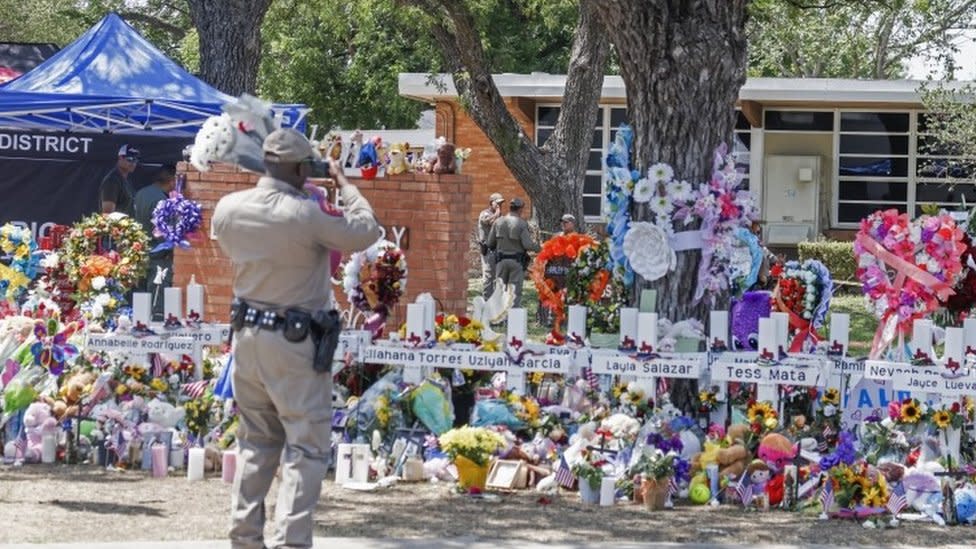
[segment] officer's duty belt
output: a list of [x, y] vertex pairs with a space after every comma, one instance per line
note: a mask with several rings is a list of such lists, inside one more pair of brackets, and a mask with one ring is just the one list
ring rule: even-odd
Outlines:
[[303, 341], [308, 335], [310, 331], [317, 331], [317, 327], [310, 313], [297, 309], [288, 309], [283, 316], [272, 310], [263, 310], [253, 306], [242, 300], [235, 298], [231, 306], [231, 326], [235, 332], [245, 327], [254, 327], [270, 331], [282, 331], [286, 339], [294, 342]]

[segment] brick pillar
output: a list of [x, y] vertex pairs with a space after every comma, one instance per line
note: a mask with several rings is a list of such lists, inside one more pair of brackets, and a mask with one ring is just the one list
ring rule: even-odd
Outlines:
[[[387, 239], [393, 240], [392, 227], [406, 227], [409, 231], [408, 247], [405, 251], [408, 265], [407, 292], [388, 324], [389, 329], [395, 329], [405, 318], [405, 304], [414, 300], [419, 293], [429, 292], [439, 301], [441, 310], [464, 314], [467, 304], [467, 268], [466, 255], [471, 224], [471, 177], [463, 175], [404, 174], [375, 180], [350, 179], [360, 190], [373, 207], [380, 222], [388, 232]], [[187, 196], [203, 205], [205, 237], [188, 250], [176, 250], [174, 284], [183, 287], [194, 274], [198, 282], [206, 286], [206, 318], [226, 322], [232, 293], [232, 266], [215, 241], [209, 238], [211, 213], [218, 200], [226, 194], [253, 187], [259, 176], [228, 166], [216, 166], [209, 172], [201, 173], [184, 163], [179, 165], [179, 172], [187, 174]], [[333, 287], [342, 307], [346, 306], [341, 289]]]

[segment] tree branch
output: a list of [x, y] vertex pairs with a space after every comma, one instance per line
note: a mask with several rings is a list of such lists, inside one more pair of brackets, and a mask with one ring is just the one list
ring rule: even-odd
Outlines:
[[175, 40], [182, 40], [186, 35], [187, 29], [183, 28], [155, 16], [143, 13], [131, 11], [118, 12], [122, 18], [128, 21], [137, 21], [145, 24], [172, 35]]

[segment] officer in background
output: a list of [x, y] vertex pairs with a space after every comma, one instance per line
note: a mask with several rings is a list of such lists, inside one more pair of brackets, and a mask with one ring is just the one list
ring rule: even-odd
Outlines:
[[509, 213], [496, 221], [489, 233], [487, 244], [490, 249], [495, 250], [496, 263], [495, 276], [501, 278], [504, 285], [513, 284], [515, 288], [515, 294], [514, 307], [520, 307], [525, 273], [529, 260], [528, 252], [536, 252], [540, 250], [539, 244], [533, 241], [528, 224], [521, 216], [525, 203], [519, 198], [513, 198], [510, 203]]
[[569, 235], [577, 232], [576, 219], [574, 215], [567, 213], [561, 217], [561, 231], [559, 234], [563, 236]]
[[[155, 209], [159, 202], [167, 200], [169, 194], [175, 186], [176, 168], [172, 163], [162, 166], [154, 175], [151, 184], [139, 190], [134, 196], [134, 218], [141, 224], [143, 229], [150, 238], [150, 251], [164, 240], [153, 235], [154, 227], [152, 220]], [[143, 289], [151, 295], [153, 321], [163, 321], [164, 303], [162, 288], [172, 287], [173, 274], [174, 254], [173, 248], [149, 253], [149, 267]]]
[[483, 297], [488, 300], [493, 292], [493, 286], [495, 278], [495, 262], [494, 251], [487, 246], [487, 239], [493, 225], [501, 216], [501, 205], [504, 201], [503, 196], [497, 192], [491, 194], [489, 198], [489, 206], [479, 214], [478, 225], [478, 239], [482, 262], [482, 271]]
[[136, 168], [140, 160], [140, 151], [129, 145], [124, 145], [119, 149], [117, 162], [113, 169], [105, 175], [100, 185], [99, 194], [102, 214], [108, 214], [116, 212], [124, 213], [130, 217], [134, 215], [134, 189], [129, 178]]
[[[328, 167], [338, 187], [345, 210], [343, 216], [328, 215], [301, 189], [316, 165], [316, 152], [303, 134], [289, 128], [271, 132], [263, 144], [266, 175], [251, 189], [230, 194], [218, 201], [212, 223], [221, 249], [233, 260], [235, 304], [232, 313], [234, 336], [232, 384], [240, 413], [238, 465], [232, 493], [230, 538], [234, 549], [259, 549], [266, 547], [312, 547], [313, 516], [330, 460], [332, 372], [312, 369], [320, 364], [316, 343], [307, 333], [313, 317], [330, 303], [330, 250], [364, 250], [380, 238], [380, 230], [370, 205], [345, 177], [342, 168], [332, 159]], [[271, 541], [264, 543], [265, 499], [281, 459], [281, 476], [276, 508], [277, 531]]]

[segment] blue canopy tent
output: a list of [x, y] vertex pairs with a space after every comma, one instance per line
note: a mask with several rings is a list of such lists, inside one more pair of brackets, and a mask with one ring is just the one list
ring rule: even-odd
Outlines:
[[[26, 129], [89, 132], [140, 133], [192, 137], [208, 117], [220, 113], [221, 105], [233, 99], [193, 76], [167, 57], [116, 14], [110, 13], [75, 41], [24, 75], [0, 86], [0, 127]], [[286, 127], [302, 127], [308, 109], [301, 105], [276, 105], [272, 109]]]

